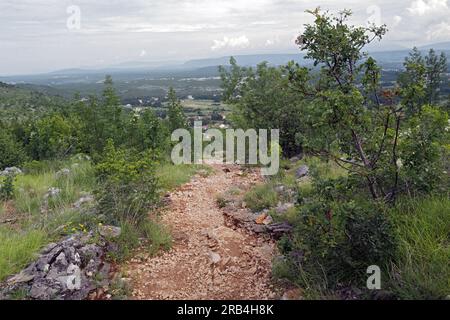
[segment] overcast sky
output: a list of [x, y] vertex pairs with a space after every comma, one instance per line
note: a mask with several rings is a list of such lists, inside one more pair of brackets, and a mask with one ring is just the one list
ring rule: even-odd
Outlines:
[[376, 0], [372, 1], [342, 0], [313, 1], [309, 0], [0, 0], [0, 74], [32, 73], [86, 66], [104, 66], [129, 61], [147, 60], [151, 61], [182, 60], [229, 55], [260, 53], [281, 53], [296, 52], [294, 38], [301, 32], [303, 24], [311, 22], [311, 17], [303, 11], [317, 6], [334, 11], [345, 8], [352, 9], [354, 13], [353, 21], [357, 24], [365, 24], [367, 20], [387, 24], [390, 32], [382, 44], [383, 48], [390, 49], [450, 41], [450, 5], [448, 0]]

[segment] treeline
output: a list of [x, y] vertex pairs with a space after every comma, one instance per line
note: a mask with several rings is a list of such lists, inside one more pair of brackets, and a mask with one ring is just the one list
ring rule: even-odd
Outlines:
[[[182, 107], [173, 89], [169, 90], [167, 115], [165, 119], [158, 118], [151, 109], [135, 112], [122, 107], [113, 86], [112, 78], [108, 76], [105, 80], [102, 96], [92, 96], [87, 99], [82, 99], [78, 96], [68, 103], [60, 100], [48, 109], [11, 107], [5, 110], [6, 115], [0, 119], [0, 171], [8, 167], [18, 167], [33, 179], [39, 180], [39, 174], [52, 171], [53, 164], [64, 163], [65, 159], [88, 158], [94, 169], [91, 174], [96, 185], [90, 185], [95, 197], [95, 215], [85, 215], [91, 217], [98, 217], [104, 223], [123, 227], [122, 235], [118, 240], [118, 258], [123, 258], [139, 243], [138, 239], [143, 237], [152, 241], [152, 250], [157, 250], [158, 246], [157, 242], [164, 238], [164, 246], [169, 243], [169, 238], [149, 213], [158, 206], [161, 193], [165, 190], [156, 171], [167, 166], [171, 148], [170, 134], [174, 128], [184, 128], [187, 124]], [[15, 204], [14, 198], [17, 194], [15, 179], [15, 173], [21, 171], [15, 169], [0, 178], [0, 202], [12, 200], [11, 205]], [[75, 181], [83, 177], [73, 177]], [[69, 199], [75, 196], [68, 194]]]
[[159, 119], [151, 108], [138, 113], [122, 107], [119, 98], [114, 89], [111, 77], [107, 76], [104, 84], [105, 88], [101, 96], [90, 96], [87, 100], [77, 96], [71, 101], [63, 103], [60, 99], [55, 106], [49, 106], [47, 110], [15, 107], [15, 103], [10, 107], [2, 110], [6, 115], [0, 119], [1, 130], [0, 135], [0, 168], [19, 166], [24, 162], [36, 160], [62, 159], [80, 153], [88, 155], [95, 159], [99, 158], [106, 146], [108, 140], [112, 140], [116, 147], [131, 149], [136, 153], [152, 150], [156, 152], [163, 153], [168, 150], [170, 143], [170, 135], [172, 128], [177, 126], [182, 127], [186, 126], [186, 122], [181, 105], [172, 89], [169, 92], [168, 110], [166, 119]]

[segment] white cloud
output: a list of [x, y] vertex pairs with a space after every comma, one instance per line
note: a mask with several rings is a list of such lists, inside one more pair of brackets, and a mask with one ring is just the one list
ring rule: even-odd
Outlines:
[[249, 46], [250, 42], [247, 36], [243, 35], [242, 36], [236, 37], [232, 37], [230, 38], [225, 36], [222, 40], [214, 40], [214, 45], [210, 48], [214, 51], [219, 50], [225, 48], [245, 48]]
[[256, 26], [265, 26], [276, 25], [277, 23], [278, 22], [271, 20], [273, 21], [255, 21], [251, 23], [251, 25]]
[[146, 50], [142, 50], [139, 56], [141, 57], [145, 57], [147, 54]]
[[[123, 1], [115, 0], [0, 0], [0, 44], [0, 74], [41, 72], [59, 69], [96, 65], [99, 59], [103, 59], [105, 65], [138, 58], [143, 48], [148, 48], [144, 59], [157, 61], [166, 59], [185, 60], [201, 57], [213, 57], [227, 50], [232, 54], [236, 50], [241, 54], [267, 52], [297, 52], [298, 48], [294, 43], [295, 38], [302, 32], [304, 24], [313, 22], [313, 17], [304, 11], [319, 6], [324, 10], [335, 12], [344, 8], [352, 9], [354, 15], [351, 22], [362, 26], [367, 20], [385, 22], [391, 30], [380, 44], [381, 48], [422, 46], [431, 41], [450, 41], [450, 0], [372, 0], [368, 3], [358, 0], [259, 0], [132, 0]], [[70, 15], [66, 13], [66, 8], [74, 2], [81, 10], [81, 29], [76, 32], [68, 32], [66, 22]]]
[[395, 17], [394, 15], [393, 22], [393, 27], [395, 27], [399, 25], [403, 19], [401, 16], [396, 15]]
[[436, 25], [432, 25], [427, 32], [427, 38], [428, 40], [439, 41], [448, 41], [450, 37], [450, 24], [447, 22], [442, 22]]
[[265, 41], [265, 46], [268, 47], [273, 46], [277, 46], [284, 41], [281, 40], [279, 33], [275, 35]]
[[411, 3], [411, 6], [407, 9], [412, 15], [421, 16], [435, 12], [439, 12], [439, 11], [448, 9], [447, 0], [416, 0]]

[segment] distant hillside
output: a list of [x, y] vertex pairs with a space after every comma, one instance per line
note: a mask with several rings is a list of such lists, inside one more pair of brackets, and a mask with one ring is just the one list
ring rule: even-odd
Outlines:
[[[261, 62], [265, 61], [273, 65], [281, 65], [285, 64], [290, 61], [294, 61], [300, 63], [305, 63], [304, 54], [298, 53], [300, 54], [271, 54], [249, 55], [238, 55], [234, 56], [238, 64], [244, 66], [255, 66]], [[213, 66], [225, 65], [229, 65], [230, 56], [224, 56], [224, 57], [208, 59], [200, 59], [187, 61], [183, 66], [186, 68], [201, 68]]]
[[450, 42], [440, 42], [442, 43], [429, 44], [431, 45], [423, 46], [419, 47], [420, 50], [428, 50], [432, 48], [435, 50], [444, 51], [450, 52]]
[[[2, 82], [16, 85], [16, 89], [20, 88], [29, 90], [28, 92], [36, 91], [51, 96], [59, 95], [69, 99], [78, 91], [83, 97], [92, 94], [99, 94], [103, 88], [103, 81], [106, 74], [111, 74], [124, 104], [137, 99], [148, 100], [154, 97], [164, 97], [169, 86], [174, 87], [180, 96], [192, 95], [204, 99], [216, 99], [220, 94], [220, 83], [218, 65], [229, 66], [230, 55], [216, 58], [197, 59], [184, 62], [170, 61], [161, 62], [141, 61], [131, 61], [101, 68], [66, 69], [44, 74], [0, 77]], [[388, 85], [396, 79], [399, 71], [403, 68], [404, 59], [410, 54], [410, 49], [391, 51], [375, 51], [370, 53], [383, 69], [383, 81]], [[311, 61], [307, 60], [304, 53], [299, 52], [295, 54], [269, 54], [235, 55], [237, 63], [242, 66], [255, 66], [264, 61], [272, 65], [283, 65], [291, 61], [295, 61], [305, 66], [311, 66]], [[445, 52], [450, 59], [450, 41], [419, 48], [423, 54], [427, 53], [432, 46], [438, 52]], [[22, 93], [18, 96], [30, 95]]]
[[[294, 61], [303, 65], [309, 65], [311, 62], [305, 58], [304, 54], [301, 53], [297, 54], [272, 54], [250, 55], [238, 55], [234, 57], [239, 65], [244, 66], [255, 66], [261, 62], [265, 61], [272, 65], [282, 65], [286, 64], [290, 61]], [[401, 68], [405, 59], [409, 54], [411, 50], [397, 50], [395, 51], [378, 51], [369, 53], [383, 68]], [[191, 60], [186, 62], [183, 66], [188, 69], [193, 69], [224, 65], [229, 65], [230, 56], [225, 56], [225, 57], [206, 59]], [[426, 54], [431, 47], [435, 48], [436, 52], [445, 52], [450, 59], [450, 43], [444, 43], [434, 47], [432, 46], [420, 48], [423, 54]]]
[[[193, 76], [214, 76], [217, 66], [222, 65], [229, 65], [230, 56], [223, 56], [221, 57], [189, 60], [185, 62], [175, 61], [162, 61], [158, 62], [146, 61], [129, 61], [114, 65], [103, 67], [81, 68], [76, 68], [60, 70], [44, 74], [32, 75], [24, 75], [0, 77], [0, 81], [12, 83], [30, 83], [42, 85], [56, 85], [66, 83], [94, 83], [100, 81], [107, 74], [111, 74], [115, 79], [130, 80], [141, 78], [186, 77]], [[260, 63], [265, 61], [272, 65], [283, 65], [290, 61], [294, 61], [304, 65], [310, 65], [310, 61], [305, 59], [305, 54], [301, 52], [293, 54], [269, 54], [235, 55], [238, 64], [244, 66], [255, 66]], [[375, 51], [370, 53], [384, 69], [401, 69], [405, 58], [410, 53], [410, 49], [403, 49], [392, 51]], [[444, 42], [421, 47], [419, 48], [425, 55], [432, 47], [438, 52], [445, 52], [450, 59], [450, 42]]]
[[64, 99], [54, 94], [58, 92], [51, 87], [31, 85], [19, 86], [7, 84], [0, 82], [0, 109], [34, 109], [44, 109], [64, 103]]

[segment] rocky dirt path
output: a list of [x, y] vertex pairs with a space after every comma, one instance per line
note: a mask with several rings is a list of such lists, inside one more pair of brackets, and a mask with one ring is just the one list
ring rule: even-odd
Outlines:
[[213, 165], [214, 173], [207, 177], [195, 176], [190, 183], [186, 184], [170, 194], [170, 203], [163, 215], [163, 223], [171, 229], [174, 239], [174, 244], [171, 250], [155, 257], [146, 257], [144, 253], [138, 253], [139, 258], [134, 258], [125, 265], [125, 275], [130, 278], [133, 290], [131, 299], [191, 299], [195, 300], [210, 299], [272, 299], [277, 297], [276, 291], [271, 281], [271, 263], [275, 250], [274, 244], [266, 239], [249, 234], [240, 229], [227, 226], [222, 212], [216, 203], [216, 196], [234, 186], [246, 188], [262, 180], [256, 171], [243, 175], [238, 166]]

